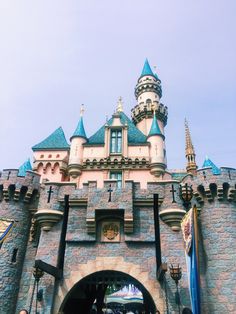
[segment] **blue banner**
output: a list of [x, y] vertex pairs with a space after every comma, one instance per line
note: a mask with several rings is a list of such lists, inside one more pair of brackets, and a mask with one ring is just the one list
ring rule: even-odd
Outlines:
[[185, 216], [182, 221], [181, 226], [184, 240], [185, 244], [186, 260], [188, 273], [189, 285], [190, 295], [192, 310], [193, 314], [201, 314], [200, 297], [200, 283], [199, 276], [198, 253], [198, 236], [197, 213], [197, 209], [195, 205]]

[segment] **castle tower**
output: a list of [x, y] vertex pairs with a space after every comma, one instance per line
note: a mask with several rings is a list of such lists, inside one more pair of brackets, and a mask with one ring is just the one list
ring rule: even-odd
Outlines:
[[158, 124], [158, 122], [155, 114], [154, 112], [151, 128], [149, 132], [147, 140], [150, 142], [150, 165], [151, 169], [150, 171], [154, 176], [159, 177], [165, 171], [167, 162], [166, 161], [165, 137], [162, 133]]
[[[40, 187], [39, 182], [40, 177], [38, 174], [28, 170], [30, 166], [28, 161], [20, 167], [19, 171], [16, 169], [9, 169], [3, 170], [0, 180], [0, 239], [0, 262], [1, 268], [0, 285], [1, 289], [0, 302], [0, 313], [5, 313], [14, 314], [19, 290], [23, 264], [30, 231], [32, 215], [35, 211], [37, 207], [38, 195]], [[26, 282], [28, 280], [26, 272], [25, 274]], [[32, 243], [28, 244], [32, 247]], [[30, 258], [33, 259], [33, 254]]]
[[70, 152], [69, 161], [69, 175], [74, 179], [76, 179], [81, 173], [83, 158], [83, 144], [87, 142], [87, 139], [84, 127], [83, 120], [84, 108], [82, 104], [80, 114], [80, 119], [78, 123], [77, 127], [73, 135], [70, 140], [71, 142]]
[[186, 141], [185, 154], [187, 160], [187, 164], [186, 169], [188, 173], [196, 174], [197, 167], [195, 159], [195, 154], [194, 147], [192, 143], [190, 132], [187, 121], [185, 118], [185, 137]]
[[137, 105], [132, 109], [132, 119], [137, 128], [143, 132], [147, 136], [149, 133], [151, 127], [153, 114], [155, 112], [158, 123], [162, 133], [164, 133], [164, 127], [167, 123], [167, 107], [160, 103], [160, 99], [162, 96], [161, 80], [158, 78], [157, 74], [154, 74], [151, 68], [147, 59], [146, 60], [142, 72], [138, 80], [137, 84], [135, 88], [135, 96], [137, 101]]

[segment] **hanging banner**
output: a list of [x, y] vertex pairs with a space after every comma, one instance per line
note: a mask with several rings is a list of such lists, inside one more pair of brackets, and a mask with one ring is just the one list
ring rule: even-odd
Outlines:
[[0, 243], [2, 243], [6, 238], [9, 234], [13, 226], [14, 222], [14, 221], [7, 219], [0, 219]]
[[181, 227], [185, 246], [186, 258], [187, 267], [189, 283], [190, 296], [191, 300], [192, 310], [193, 314], [201, 314], [200, 297], [200, 283], [199, 276], [198, 253], [198, 234], [197, 213], [197, 209], [195, 205], [184, 217], [181, 223]]

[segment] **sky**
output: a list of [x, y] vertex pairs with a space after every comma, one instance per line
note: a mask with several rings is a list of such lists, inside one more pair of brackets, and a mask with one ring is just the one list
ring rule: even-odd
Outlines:
[[197, 163], [200, 168], [207, 154], [217, 166], [236, 167], [236, 133], [235, 129], [236, 109], [236, 0], [163, 0], [135, 1], [88, 0], [84, 1], [72, 0], [63, 1], [59, 0], [0, 0], [0, 169], [18, 168], [28, 157], [33, 161], [31, 147], [44, 139], [61, 125], [68, 140], [75, 130], [79, 117], [81, 104], [85, 105], [84, 122], [87, 136], [91, 136], [114, 112], [119, 96], [123, 98], [125, 113], [130, 116], [130, 111], [136, 104], [134, 89], [141, 72], [146, 57], [152, 66], [156, 65], [157, 73], [162, 82], [163, 96], [161, 100], [168, 108], [169, 114], [166, 129], [166, 140], [168, 164], [169, 169], [185, 167], [185, 148], [184, 119], [187, 117], [196, 154]]

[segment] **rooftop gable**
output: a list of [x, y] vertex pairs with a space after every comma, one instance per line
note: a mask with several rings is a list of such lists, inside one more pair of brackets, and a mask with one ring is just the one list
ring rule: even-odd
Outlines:
[[[131, 144], [137, 144], [146, 143], [146, 137], [133, 123], [123, 112], [118, 113], [120, 114], [121, 123], [128, 126], [128, 143]], [[88, 139], [88, 144], [104, 144], [105, 129], [105, 125], [104, 125], [94, 134]], [[110, 126], [111, 126], [113, 122], [113, 118], [112, 118], [106, 123]]]

